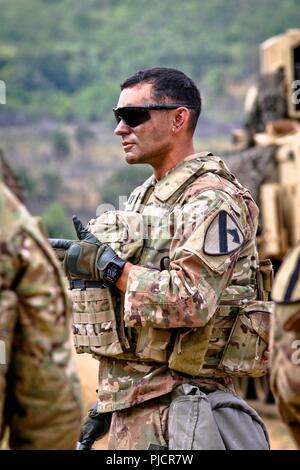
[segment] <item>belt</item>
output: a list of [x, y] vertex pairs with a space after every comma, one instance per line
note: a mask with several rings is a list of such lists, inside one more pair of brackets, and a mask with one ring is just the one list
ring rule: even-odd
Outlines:
[[91, 288], [103, 288], [106, 286], [102, 283], [97, 281], [77, 280], [69, 280], [69, 286], [70, 290], [77, 289], [85, 290]]

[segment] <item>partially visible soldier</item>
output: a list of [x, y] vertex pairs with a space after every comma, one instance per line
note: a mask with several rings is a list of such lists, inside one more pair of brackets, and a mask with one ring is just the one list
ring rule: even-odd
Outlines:
[[51, 449], [74, 449], [79, 435], [82, 412], [82, 406], [80, 386], [71, 355], [71, 346], [69, 338], [69, 302], [66, 295], [60, 268], [54, 254], [45, 240], [35, 220], [4, 184], [0, 180], [0, 370], [0, 442], [3, 441], [7, 427], [9, 432], [9, 448], [14, 449], [46, 450]]
[[300, 243], [288, 255], [281, 266], [275, 279], [272, 295], [275, 302], [275, 310], [272, 324], [271, 345], [271, 383], [273, 392], [276, 398], [280, 413], [283, 419], [288, 426], [299, 447], [300, 447], [300, 332]]

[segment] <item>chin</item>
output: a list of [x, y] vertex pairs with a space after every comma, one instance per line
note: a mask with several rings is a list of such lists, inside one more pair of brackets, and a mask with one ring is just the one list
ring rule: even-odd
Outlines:
[[126, 155], [126, 162], [129, 164], [134, 164], [139, 162], [132, 156], [130, 156]]
[[141, 163], [140, 162], [139, 157], [133, 154], [129, 153], [127, 153], [125, 157], [126, 158], [126, 162], [129, 164]]

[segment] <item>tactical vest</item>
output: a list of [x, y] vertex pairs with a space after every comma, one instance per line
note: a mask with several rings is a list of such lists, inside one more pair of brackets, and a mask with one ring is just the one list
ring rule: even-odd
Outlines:
[[[89, 353], [96, 356], [112, 356], [121, 355], [130, 348], [126, 334], [122, 315], [123, 305], [123, 297], [118, 289], [110, 289], [106, 287], [90, 287], [91, 283], [86, 283], [83, 280], [81, 288], [71, 288], [69, 292], [73, 305], [73, 337], [76, 353]], [[96, 219], [90, 220], [87, 228], [102, 242], [110, 245], [120, 257], [135, 264], [138, 260], [144, 242], [140, 236], [141, 215], [137, 213], [126, 213], [122, 211], [109, 211], [104, 213]]]
[[[250, 269], [252, 274], [248, 285], [229, 285], [225, 290], [219, 303], [219, 308], [205, 326], [201, 328], [162, 329], [149, 327], [122, 328], [128, 342], [121, 341], [123, 352], [110, 354], [107, 346], [104, 354], [127, 360], [140, 361], [154, 361], [168, 364], [171, 369], [194, 376], [221, 377], [227, 375], [238, 375], [259, 376], [265, 372], [267, 364], [267, 348], [271, 303], [267, 302], [270, 285], [271, 266], [267, 262], [263, 269], [259, 270], [254, 240], [250, 239], [243, 249], [243, 256], [252, 259]], [[246, 190], [236, 180], [221, 160], [208, 153], [203, 153], [186, 159], [180, 166], [180, 171], [173, 170], [162, 182], [154, 183], [154, 176], [150, 178], [130, 195], [125, 209], [127, 214], [140, 214], [143, 221], [143, 230], [151, 231], [141, 237], [143, 243], [138, 249], [139, 253], [135, 260], [138, 265], [154, 269], [168, 269], [167, 264], [172, 236], [169, 224], [174, 210], [187, 188], [201, 175], [213, 172], [231, 183], [225, 186], [221, 181], [218, 189], [229, 202], [229, 207], [240, 213], [240, 201]], [[111, 246], [122, 256], [122, 241], [117, 230]], [[205, 261], [213, 271], [218, 269], [216, 261], [212, 257]], [[100, 223], [100, 230], [91, 230], [102, 241], [106, 241], [103, 237], [103, 228]], [[119, 308], [123, 309], [123, 295], [120, 295]], [[237, 267], [242, 269], [242, 263], [237, 259]], [[213, 188], [205, 187], [204, 192]], [[257, 286], [257, 278], [259, 278], [259, 290]], [[118, 319], [124, 317], [122, 311]], [[91, 348], [90, 352], [95, 353], [95, 349]], [[95, 223], [90, 224], [90, 231]], [[114, 318], [118, 316], [115, 311]], [[157, 218], [161, 223], [157, 224]]]

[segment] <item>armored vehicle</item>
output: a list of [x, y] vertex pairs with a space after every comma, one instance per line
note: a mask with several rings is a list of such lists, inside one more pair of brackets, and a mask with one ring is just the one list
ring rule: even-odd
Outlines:
[[[300, 77], [300, 29], [293, 29], [265, 41], [260, 48], [260, 75], [256, 84], [249, 89], [245, 101], [245, 128], [234, 131], [233, 138], [237, 150], [228, 154], [226, 162], [242, 183], [250, 189], [260, 208], [260, 223], [258, 235], [258, 246], [260, 259], [270, 258], [276, 271], [286, 253], [300, 238]], [[268, 384], [268, 376], [253, 381], [242, 378], [239, 382], [240, 391], [246, 396], [250, 394], [262, 401], [268, 401], [271, 397]]]

